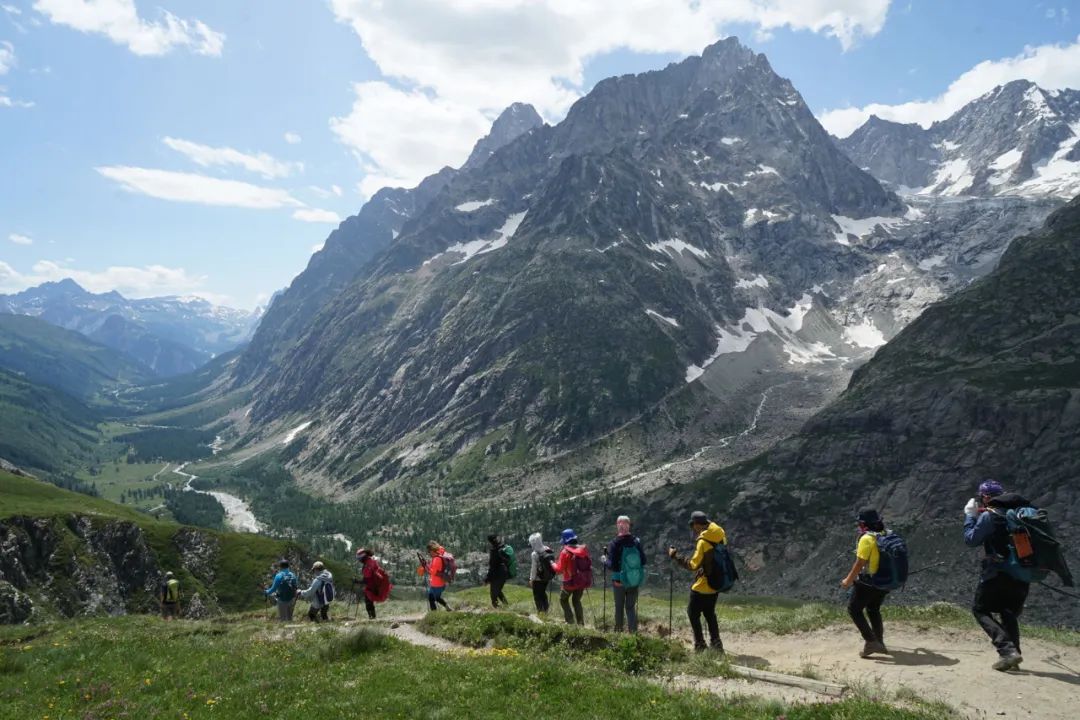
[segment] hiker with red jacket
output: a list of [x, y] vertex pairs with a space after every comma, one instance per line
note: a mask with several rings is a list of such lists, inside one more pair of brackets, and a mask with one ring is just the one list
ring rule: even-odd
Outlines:
[[374, 604], [384, 602], [388, 597], [392, 588], [389, 577], [385, 571], [380, 565], [369, 549], [361, 548], [356, 552], [356, 558], [361, 567], [361, 581], [364, 587], [365, 608], [369, 619], [376, 620], [376, 608]]
[[[557, 573], [561, 573], [563, 579], [560, 600], [566, 623], [571, 624], [584, 625], [584, 613], [581, 599], [585, 589], [592, 586], [592, 575], [591, 560], [587, 547], [580, 544], [575, 532], [568, 528], [563, 531], [561, 536], [563, 548], [556, 562], [551, 567]], [[571, 602], [574, 607], [571, 613]]]
[[452, 610], [442, 596], [448, 584], [452, 581], [456, 566], [453, 559], [440, 544], [433, 540], [428, 543], [427, 550], [431, 560], [424, 561], [421, 555], [422, 564], [417, 573], [427, 575], [428, 591], [427, 595], [430, 611], [436, 611], [439, 604], [448, 611]]

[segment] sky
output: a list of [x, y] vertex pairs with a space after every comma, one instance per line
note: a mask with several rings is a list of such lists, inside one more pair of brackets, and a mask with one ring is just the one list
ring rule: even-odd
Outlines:
[[902, 122], [928, 123], [945, 117], [998, 84], [1024, 77], [1049, 88], [1080, 87], [1080, 0], [1045, 2], [1010, 0], [396, 0], [0, 0], [0, 294], [69, 276], [94, 292], [119, 291], [129, 296], [196, 295], [234, 307], [253, 308], [290, 283], [333, 229], [383, 185], [412, 186], [444, 165], [458, 166], [500, 110], [515, 101], [531, 102], [548, 122], [559, 122], [571, 104], [604, 77], [661, 68], [731, 34], [767, 56], [777, 73], [790, 78], [828, 131], [847, 136], [872, 113]]

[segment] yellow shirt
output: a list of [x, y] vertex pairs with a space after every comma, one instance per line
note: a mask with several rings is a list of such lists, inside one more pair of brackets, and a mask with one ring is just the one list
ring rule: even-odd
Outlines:
[[866, 561], [867, 565], [864, 572], [871, 575], [878, 572], [880, 561], [880, 553], [878, 548], [876, 539], [878, 534], [873, 532], [867, 532], [862, 535], [858, 542], [856, 553], [858, 559]]
[[[698, 571], [702, 566], [706, 552], [711, 549], [712, 545], [721, 544], [726, 544], [726, 535], [724, 529], [715, 523], [710, 523], [707, 529], [699, 534], [693, 555], [689, 561], [689, 568], [694, 571]], [[716, 594], [717, 590], [710, 587], [703, 573], [701, 576], [697, 577], [691, 589], [696, 592], [704, 594]]]

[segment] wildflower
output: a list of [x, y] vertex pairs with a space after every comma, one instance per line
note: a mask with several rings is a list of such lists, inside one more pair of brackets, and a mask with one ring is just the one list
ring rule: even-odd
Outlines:
[[145, 680], [144, 678], [144, 683], [146, 686], [150, 686], [152, 683], [151, 679], [150, 678], [146, 678]]

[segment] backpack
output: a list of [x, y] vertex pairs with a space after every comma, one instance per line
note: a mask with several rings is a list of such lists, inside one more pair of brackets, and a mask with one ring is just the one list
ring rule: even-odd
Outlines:
[[623, 547], [620, 562], [620, 576], [619, 580], [624, 587], [631, 588], [637, 588], [643, 584], [645, 577], [645, 573], [642, 561], [642, 557], [640, 549], [635, 545]]
[[332, 579], [326, 579], [321, 583], [319, 588], [316, 592], [316, 596], [319, 600], [321, 605], [329, 605], [334, 601], [335, 595], [335, 589]]
[[1002, 568], [1015, 579], [1025, 583], [1042, 582], [1052, 572], [1058, 574], [1065, 586], [1070, 587], [1074, 585], [1072, 576], [1065, 562], [1060, 544], [1049, 522], [1046, 511], [1031, 506], [1007, 510], [1004, 514], [1006, 529], [1009, 535], [1009, 553]]
[[449, 584], [453, 583], [456, 578], [457, 568], [456, 560], [452, 554], [444, 551], [440, 557], [442, 558], [442, 569], [439, 573], [439, 577]]
[[383, 602], [388, 599], [392, 586], [389, 577], [384, 568], [376, 564], [372, 574], [372, 580], [368, 587], [372, 595], [371, 600], [374, 602]]
[[499, 549], [503, 556], [503, 560], [506, 566], [508, 578], [516, 578], [518, 570], [515, 550], [510, 545], [506, 544]]
[[174, 578], [169, 580], [165, 585], [165, 597], [164, 602], [171, 603], [175, 603], [179, 602], [179, 588], [180, 586], [179, 581]]
[[549, 548], [545, 547], [543, 551], [538, 555], [537, 562], [537, 581], [545, 585], [549, 583], [555, 576], [555, 572], [552, 568], [552, 564], [555, 560], [554, 552]]
[[285, 571], [276, 593], [279, 601], [286, 602], [290, 602], [294, 600], [298, 591], [298, 584], [297, 577], [289, 570]]
[[577, 548], [571, 548], [569, 549], [573, 557], [572, 573], [569, 581], [564, 582], [564, 587], [575, 589], [586, 589], [591, 587], [593, 583], [592, 574], [592, 562], [586, 546], [582, 545]]
[[703, 563], [704, 575], [709, 586], [714, 590], [721, 593], [729, 592], [738, 578], [738, 574], [732, 557], [725, 543], [715, 543], [705, 540], [710, 546]]
[[877, 572], [869, 577], [870, 583], [877, 589], [889, 591], [902, 587], [906, 582], [908, 576], [909, 564], [908, 548], [904, 539], [895, 533], [889, 532], [874, 535], [879, 554], [879, 566]]

